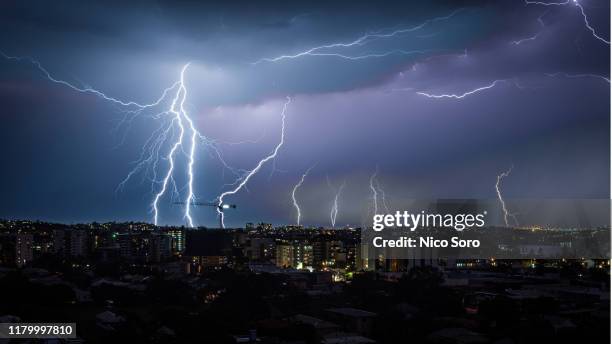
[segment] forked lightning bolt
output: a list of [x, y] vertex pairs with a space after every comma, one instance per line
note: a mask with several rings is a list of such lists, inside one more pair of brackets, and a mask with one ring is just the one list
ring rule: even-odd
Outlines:
[[234, 189], [224, 192], [218, 196], [218, 206], [217, 211], [220, 218], [221, 227], [225, 228], [224, 219], [224, 213], [222, 210], [223, 203], [225, 197], [238, 193], [259, 170], [269, 161], [275, 159], [281, 147], [283, 146], [285, 137], [285, 128], [286, 110], [291, 101], [291, 97], [287, 97], [287, 99], [283, 106], [281, 114], [281, 135], [280, 140], [272, 152], [258, 163], [255, 168], [246, 173], [237, 180], [237, 185]]
[[501, 206], [504, 217], [504, 222], [507, 228], [509, 225], [509, 218], [513, 218], [514, 224], [518, 226], [518, 222], [514, 213], [510, 213], [500, 191], [500, 185], [503, 178], [507, 177], [511, 173], [512, 167], [510, 169], [504, 172], [497, 176], [497, 180], [495, 186], [496, 193]]
[[296, 197], [296, 193], [298, 189], [302, 186], [305, 180], [305, 179], [314, 166], [312, 166], [306, 170], [302, 175], [300, 179], [297, 184], [293, 187], [291, 195], [292, 200], [294, 208], [296, 209], [296, 223], [299, 227], [300, 224], [301, 216], [301, 210], [298, 202]]
[[188, 146], [188, 165], [187, 169], [188, 175], [188, 181], [187, 185], [188, 191], [185, 200], [185, 207], [184, 216], [190, 227], [194, 226], [193, 220], [190, 211], [191, 205], [195, 200], [193, 185], [194, 179], [194, 172], [193, 167], [195, 159], [195, 155], [196, 139], [199, 134], [195, 128], [191, 119], [188, 115], [184, 107], [185, 101], [187, 97], [187, 89], [185, 85], [185, 72], [190, 64], [186, 64], [181, 70], [179, 86], [168, 112], [174, 115], [172, 122], [177, 124], [180, 129], [179, 137], [174, 143], [166, 159], [169, 163], [169, 167], [162, 181], [162, 186], [158, 193], [156, 194], [152, 203], [152, 207], [154, 214], [154, 222], [157, 226], [159, 212], [158, 205], [161, 198], [167, 190], [168, 184], [173, 176], [175, 165], [176, 152], [183, 144], [185, 132], [185, 124], [189, 125], [190, 139]]
[[[135, 162], [135, 166], [118, 186], [117, 191], [121, 190], [129, 180], [139, 173], [150, 179], [152, 190], [160, 184], [159, 190], [155, 194], [151, 206], [155, 225], [159, 224], [159, 202], [171, 187], [174, 197], [180, 192], [175, 184], [174, 175], [176, 171], [176, 158], [178, 153], [185, 153], [188, 161], [187, 166], [187, 190], [185, 201], [184, 217], [190, 227], [194, 226], [190, 205], [194, 202], [195, 155], [198, 141], [212, 148], [225, 167], [236, 173], [239, 173], [224, 163], [216, 143], [198, 132], [184, 107], [187, 96], [187, 88], [185, 82], [185, 73], [189, 64], [184, 65], [180, 74], [180, 79], [164, 90], [159, 98], [155, 102], [143, 104], [133, 101], [126, 101], [110, 96], [103, 92], [91, 87], [79, 87], [69, 82], [56, 78], [38, 61], [30, 57], [10, 56], [0, 51], [1, 56], [8, 60], [27, 62], [34, 66], [52, 83], [59, 84], [80, 93], [90, 94], [124, 108], [123, 112], [126, 116], [121, 123], [130, 123], [137, 116], [163, 105], [168, 99], [169, 94], [173, 94], [169, 108], [160, 112], [153, 112], [149, 117], [161, 121], [161, 125], [151, 135], [144, 144], [139, 159]], [[160, 160], [167, 160], [168, 167], [161, 180], [157, 178]], [[161, 159], [163, 147], [170, 141], [170, 148], [167, 154]], [[183, 151], [182, 147], [186, 145], [186, 152]], [[185, 135], [190, 135], [186, 141]]]

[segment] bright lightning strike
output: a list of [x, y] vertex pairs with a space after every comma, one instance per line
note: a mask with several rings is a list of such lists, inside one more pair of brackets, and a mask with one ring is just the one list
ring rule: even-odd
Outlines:
[[576, 0], [568, 0], [564, 2], [551, 2], [529, 1], [525, 0], [525, 4], [530, 5], [553, 6], [563, 6], [568, 5], [573, 3], [577, 7], [578, 7], [583, 18], [585, 27], [590, 31], [593, 37], [602, 42], [606, 44], [610, 45], [610, 41], [600, 36], [596, 31], [591, 25], [586, 14], [583, 6]]
[[296, 193], [298, 189], [302, 186], [305, 180], [305, 179], [311, 170], [315, 166], [312, 166], [306, 170], [302, 175], [301, 178], [297, 184], [293, 187], [291, 195], [294, 208], [296, 209], [296, 223], [299, 227], [300, 224], [301, 216], [301, 210], [298, 202], [296, 197]]
[[[248, 182], [264, 165], [267, 162], [274, 159], [277, 155], [280, 148], [283, 146], [285, 137], [285, 126], [286, 112], [287, 108], [291, 101], [291, 97], [287, 97], [287, 101], [284, 103], [283, 108], [281, 114], [281, 137], [279, 142], [270, 155], [266, 156], [266, 157], [259, 161], [255, 168], [248, 172], [243, 176], [238, 179], [239, 183], [234, 189], [224, 192], [218, 197], [218, 206], [222, 206], [225, 197], [228, 196], [233, 195], [240, 191]], [[221, 209], [217, 209], [218, 214], [220, 217], [221, 228], [225, 228], [224, 219], [224, 213]]]
[[509, 225], [509, 218], [512, 218], [516, 226], [518, 226], [518, 222], [514, 213], [510, 213], [502, 196], [500, 189], [500, 185], [501, 181], [511, 173], [512, 167], [510, 169], [504, 172], [497, 176], [497, 180], [495, 186], [496, 193], [501, 206], [504, 217], [504, 222], [507, 228]]
[[415, 51], [393, 50], [379, 53], [355, 55], [353, 56], [336, 52], [325, 52], [326, 50], [335, 49], [341, 49], [365, 45], [371, 42], [383, 39], [387, 39], [419, 30], [430, 24], [440, 21], [447, 20], [451, 18], [464, 9], [461, 8], [448, 15], [427, 20], [420, 24], [409, 28], [395, 30], [387, 33], [368, 33], [352, 41], [343, 43], [333, 43], [314, 47], [304, 51], [291, 55], [283, 55], [271, 58], [263, 58], [252, 63], [254, 65], [265, 62], [272, 63], [288, 59], [295, 59], [307, 56], [321, 56], [336, 57], [348, 60], [359, 60], [369, 58], [386, 57], [394, 54], [405, 55], [409, 55], [417, 53], [424, 53], [424, 51]]
[[[185, 82], [185, 73], [189, 64], [184, 65], [180, 74], [180, 80], [165, 89], [159, 98], [152, 103], [144, 104], [133, 101], [120, 100], [92, 87], [79, 87], [69, 82], [56, 78], [38, 61], [30, 57], [10, 56], [0, 51], [1, 56], [10, 61], [25, 61], [37, 68], [50, 82], [64, 86], [80, 93], [91, 94], [111, 103], [126, 108], [123, 112], [127, 115], [120, 123], [130, 122], [137, 116], [164, 104], [170, 94], [173, 94], [170, 107], [164, 111], [151, 115], [154, 120], [162, 120], [160, 127], [152, 133], [143, 146], [139, 159], [135, 162], [135, 166], [118, 186], [117, 191], [122, 190], [126, 183], [138, 173], [143, 173], [143, 177], [150, 177], [152, 190], [161, 185], [160, 189], [156, 192], [151, 205], [154, 224], [158, 226], [159, 218], [159, 203], [163, 196], [171, 189], [173, 197], [177, 197], [179, 192], [175, 182], [174, 175], [176, 168], [176, 160], [178, 152], [184, 152], [187, 157], [187, 191], [185, 202], [184, 217], [190, 227], [194, 226], [190, 205], [195, 201], [194, 188], [196, 144], [200, 141], [213, 149], [225, 168], [230, 169], [234, 174], [238, 172], [225, 164], [215, 143], [199, 133], [184, 107], [187, 96], [187, 88]], [[168, 160], [168, 167], [160, 181], [156, 178], [160, 160]], [[161, 158], [163, 147], [170, 141], [170, 148], [167, 154]], [[186, 151], [183, 151], [182, 147], [186, 145]], [[184, 139], [186, 135], [190, 135], [188, 139]]]
[[188, 192], [185, 201], [185, 206], [184, 217], [190, 227], [194, 227], [193, 221], [190, 210], [195, 198], [193, 189], [194, 173], [193, 167], [195, 159], [195, 155], [196, 139], [199, 134], [195, 128], [191, 119], [184, 108], [184, 104], [187, 97], [187, 89], [185, 85], [185, 72], [190, 64], [186, 64], [181, 70], [179, 86], [168, 112], [175, 116], [173, 122], [179, 126], [180, 133], [178, 138], [174, 143], [166, 158], [169, 162], [169, 167], [162, 182], [162, 188], [155, 196], [151, 206], [154, 213], [154, 222], [157, 226], [159, 212], [158, 203], [167, 190], [168, 184], [174, 174], [176, 150], [183, 145], [185, 130], [185, 123], [187, 123], [191, 132], [188, 157], [189, 158], [188, 169]]

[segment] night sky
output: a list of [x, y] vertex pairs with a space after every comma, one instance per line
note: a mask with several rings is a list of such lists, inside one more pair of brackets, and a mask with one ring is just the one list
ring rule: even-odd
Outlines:
[[[287, 96], [292, 97], [286, 112], [285, 141], [274, 161], [269, 161], [240, 192], [225, 199], [239, 207], [226, 213], [227, 226], [243, 226], [245, 222], [295, 223], [290, 191], [307, 169], [314, 166], [297, 193], [304, 225], [328, 225], [335, 189], [346, 182], [340, 198], [337, 226], [364, 224], [372, 209], [369, 177], [378, 169], [377, 179], [392, 210], [412, 209], [415, 199], [460, 198], [496, 199], [495, 186], [497, 175], [513, 167], [501, 186], [506, 199], [608, 199], [610, 195], [610, 123], [609, 42], [609, 0], [578, 0], [599, 40], [588, 28], [578, 6], [574, 4], [547, 6], [510, 0], [506, 1], [322, 2], [235, 2], [231, 4], [183, 2], [47, 2], [1, 1], [0, 8], [0, 50], [4, 55], [34, 58], [55, 78], [80, 88], [90, 87], [120, 100], [151, 103], [180, 78], [181, 67], [190, 62], [185, 74], [186, 97], [185, 108], [200, 133], [215, 143], [228, 166], [249, 171], [280, 142], [282, 108]], [[29, 60], [0, 59], [0, 155], [0, 217], [68, 222], [109, 221], [152, 221], [151, 203], [169, 162], [160, 158], [155, 165], [136, 172], [123, 188], [117, 188], [139, 161], [143, 147], [167, 117], [155, 117], [161, 110], [145, 111], [129, 123], [121, 122], [129, 109], [90, 93], [83, 93], [51, 81]], [[236, 179], [210, 147], [201, 144], [196, 151], [194, 190], [197, 201], [212, 201]], [[172, 191], [160, 199], [159, 224], [185, 224], [182, 206], [173, 204]], [[185, 198], [187, 151], [183, 146], [177, 157], [174, 178], [179, 201]], [[195, 225], [217, 226], [213, 208], [193, 208]], [[308, 51], [316, 46], [354, 42], [365, 35], [370, 35], [358, 44]], [[430, 95], [455, 94], [458, 98], [430, 98], [418, 92]], [[170, 141], [159, 147], [161, 158], [170, 151]], [[495, 83], [493, 87], [466, 93]]]

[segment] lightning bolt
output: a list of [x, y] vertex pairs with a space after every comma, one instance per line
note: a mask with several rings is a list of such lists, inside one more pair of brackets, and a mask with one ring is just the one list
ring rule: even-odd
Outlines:
[[168, 187], [168, 184], [172, 177], [175, 169], [175, 158], [177, 150], [182, 146], [185, 134], [185, 124], [187, 124], [191, 133], [190, 138], [187, 169], [188, 175], [188, 182], [187, 184], [188, 190], [185, 202], [184, 218], [187, 220], [189, 227], [194, 227], [193, 221], [190, 210], [191, 205], [195, 200], [193, 188], [194, 178], [194, 172], [193, 167], [195, 159], [196, 139], [199, 134], [195, 128], [192, 121], [184, 107], [184, 104], [187, 97], [187, 88], [185, 84], [185, 72], [190, 64], [188, 63], [181, 69], [179, 85], [178, 89], [174, 97], [170, 109], [167, 111], [175, 116], [172, 123], [176, 123], [179, 127], [180, 134], [177, 140], [175, 141], [166, 158], [169, 162], [169, 167], [162, 181], [162, 187], [155, 196], [151, 205], [154, 213], [154, 222], [157, 226], [159, 213], [158, 205], [161, 198], [165, 193]]
[[145, 109], [155, 107], [161, 103], [170, 90], [174, 89], [178, 84], [178, 82], [166, 89], [164, 91], [159, 99], [152, 103], [148, 104], [143, 104], [132, 101], [126, 101], [106, 95], [105, 93], [96, 89], [89, 87], [82, 88], [63, 80], [55, 78], [38, 60], [30, 57], [14, 56], [8, 55], [1, 51], [0, 50], [0, 55], [7, 60], [18, 61], [25, 61], [36, 67], [45, 77], [48, 80], [54, 83], [62, 85], [80, 93], [92, 94], [102, 99], [124, 107], [131, 107], [140, 110], [140, 111]]
[[378, 191], [374, 184], [374, 181], [378, 173], [378, 169], [376, 169], [376, 170], [370, 177], [369, 182], [369, 186], [372, 192], [372, 198], [374, 209], [374, 214], [378, 214]]
[[501, 80], [496, 80], [489, 84], [485, 86], [479, 87], [465, 92], [461, 94], [432, 94], [424, 92], [415, 92], [419, 95], [426, 96], [424, 97], [439, 99], [443, 98], [462, 99], [470, 95], [491, 89], [502, 83], [505, 83], [509, 80], [503, 79], [499, 79]]
[[511, 41], [511, 44], [518, 45], [529, 41], [533, 41], [537, 39], [540, 34], [541, 33], [537, 33], [533, 35], [533, 36], [525, 38], [518, 40]]
[[545, 74], [550, 77], [555, 77], [560, 76], [568, 78], [598, 78], [610, 83], [610, 79], [604, 76], [595, 74], [571, 74], [560, 72], [556, 72], [558, 73], [553, 73]]
[[[152, 191], [160, 184], [159, 190], [155, 192], [151, 205], [154, 225], [159, 225], [159, 203], [163, 196], [171, 189], [173, 198], [178, 197], [179, 191], [173, 176], [176, 171], [176, 159], [179, 152], [185, 153], [187, 160], [187, 179], [184, 214], [183, 215], [189, 226], [194, 228], [194, 223], [191, 211], [191, 205], [195, 200], [194, 188], [196, 148], [199, 142], [210, 147], [225, 167], [237, 175], [240, 171], [232, 168], [225, 163], [215, 141], [208, 139], [197, 130], [185, 107], [188, 91], [185, 82], [185, 76], [189, 63], [182, 67], [179, 80], [163, 90], [161, 96], [151, 103], [144, 103], [122, 100], [108, 95], [104, 92], [89, 86], [85, 87], [80, 87], [54, 76], [36, 59], [29, 57], [12, 56], [0, 51], [0, 56], [9, 61], [26, 62], [38, 69], [47, 80], [55, 84], [59, 84], [79, 93], [90, 94], [123, 108], [124, 118], [120, 124], [131, 123], [134, 118], [167, 102], [169, 95], [173, 95], [168, 109], [149, 115], [156, 120], [161, 120], [161, 124], [144, 143], [140, 156], [135, 162], [135, 166], [119, 184], [116, 191], [121, 191], [128, 182], [139, 173], [143, 173], [143, 178], [148, 177], [151, 181]], [[159, 181], [157, 177], [160, 160], [168, 160], [168, 167]], [[163, 147], [170, 142], [170, 148], [167, 154], [161, 159]], [[185, 145], [187, 151], [182, 151]]]
[[584, 24], [586, 28], [590, 31], [593, 37], [602, 42], [610, 46], [610, 41], [607, 40], [600, 36], [592, 26], [591, 26], [583, 6], [576, 0], [568, 0], [564, 2], [551, 2], [529, 1], [526, 0], [525, 3], [527, 5], [553, 6], [563, 6], [568, 5], [573, 3], [579, 10], [583, 18]]
[[377, 187], [379, 192], [381, 196], [381, 200], [382, 204], [385, 209], [386, 213], [389, 213], [389, 208], [387, 204], [386, 195], [384, 189], [383, 190], [379, 183], [377, 179], [376, 181]]
[[[339, 208], [339, 204], [338, 206], [339, 201], [339, 197], [341, 194], [345, 186], [346, 182], [347, 181], [343, 181], [343, 182], [337, 190], [336, 190], [330, 214], [330, 217], [332, 228], [335, 228], [336, 219], [338, 214]], [[331, 183], [330, 186], [331, 188]]]
[[314, 165], [309, 168], [302, 174], [301, 178], [297, 184], [293, 187], [291, 195], [294, 208], [296, 209], [296, 223], [299, 227], [300, 223], [301, 215], [301, 210], [297, 201], [296, 194], [297, 190], [301, 187], [305, 180], [305, 179], [314, 166]]
[[379, 204], [379, 197], [380, 195], [380, 200], [387, 213], [389, 212], [389, 208], [386, 201], [386, 197], [385, 193], [380, 184], [378, 180], [378, 174], [379, 170], [377, 165], [375, 172], [370, 176], [369, 183], [370, 190], [372, 191], [372, 198], [374, 209], [374, 214], [378, 214]]
[[218, 196], [218, 206], [217, 211], [220, 218], [221, 227], [225, 229], [224, 218], [224, 213], [220, 208], [223, 204], [225, 197], [238, 193], [259, 170], [269, 161], [275, 159], [278, 153], [279, 149], [283, 146], [285, 137], [285, 129], [286, 111], [288, 106], [291, 102], [291, 98], [287, 97], [282, 109], [281, 116], [281, 137], [279, 142], [271, 153], [260, 161], [255, 168], [246, 173], [237, 180], [237, 185], [234, 189], [224, 192]]
[[[511, 44], [518, 45], [529, 41], [533, 41], [537, 39], [542, 32], [542, 31], [539, 32], [529, 37], [517, 40], [511, 41]], [[545, 28], [545, 24], [542, 18], [549, 12], [547, 11], [540, 15], [537, 19], [538, 22], [542, 28]]]
[[[455, 99], [459, 100], [471, 95], [491, 89], [503, 83], [507, 83], [512, 80], [506, 79], [498, 79], [490, 83], [490, 84], [473, 89], [460, 94], [434, 94], [421, 91], [415, 93], [429, 98], [437, 99], [441, 99], [446, 98], [451, 99]], [[571, 74], [559, 72], [557, 73], [545, 74], [550, 77], [563, 76], [569, 78], [599, 78], [606, 81], [606, 82], [610, 83], [610, 79], [604, 76], [593, 74]], [[525, 88], [518, 84], [517, 80], [513, 79], [512, 82], [514, 86], [520, 89]]]
[[508, 177], [512, 170], [512, 167], [506, 171], [497, 176], [497, 180], [495, 186], [496, 193], [502, 209], [504, 216], [504, 220], [506, 227], [509, 227], [509, 223], [508, 218], [512, 218], [516, 226], [518, 226], [518, 222], [514, 213], [510, 213], [502, 196], [500, 189], [500, 184], [503, 178]]
[[251, 63], [254, 65], [266, 62], [272, 63], [290, 59], [295, 59], [307, 56], [320, 56], [335, 57], [348, 60], [359, 60], [369, 58], [377, 58], [389, 56], [394, 54], [407, 55], [418, 53], [424, 53], [424, 51], [408, 51], [395, 49], [390, 51], [378, 53], [357, 55], [353, 56], [336, 52], [325, 52], [326, 50], [335, 49], [344, 49], [359, 46], [363, 46], [369, 43], [383, 39], [389, 39], [401, 35], [417, 31], [428, 25], [436, 22], [450, 19], [458, 13], [464, 10], [464, 8], [460, 8], [445, 16], [429, 19], [413, 27], [395, 30], [385, 33], [367, 33], [350, 42], [333, 43], [314, 47], [298, 53], [290, 55], [285, 55], [269, 58], [263, 58]]

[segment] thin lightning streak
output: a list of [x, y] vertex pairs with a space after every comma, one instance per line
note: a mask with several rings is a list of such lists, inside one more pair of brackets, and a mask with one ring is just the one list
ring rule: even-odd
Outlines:
[[508, 218], [511, 217], [514, 221], [514, 222], [518, 227], [518, 222], [514, 214], [510, 213], [507, 208], [506, 204], [502, 196], [500, 189], [500, 185], [501, 181], [511, 173], [513, 167], [509, 167], [511, 168], [497, 176], [497, 180], [495, 186], [496, 193], [502, 209], [504, 216], [504, 222], [507, 228], [508, 226], [509, 228], [509, 223]]
[[610, 83], [610, 78], [605, 77], [605, 76], [594, 74], [571, 74], [559, 72], [555, 73], [546, 74], [547, 76], [552, 77], [562, 76], [568, 78], [598, 78]]
[[[511, 41], [511, 44], [518, 45], [522, 44], [523, 43], [536, 40], [542, 32], [543, 31], [541, 31], [529, 37], [517, 40]], [[546, 27], [543, 18], [547, 13], [548, 15], [548, 10], [541, 15], [537, 18], [537, 20], [541, 27], [544, 28]]]
[[[457, 99], [462, 99], [468, 96], [487, 90], [491, 89], [502, 83], [506, 83], [510, 81], [506, 79], [499, 79], [494, 81], [488, 85], [476, 88], [472, 90], [465, 92], [461, 94], [433, 94], [425, 92], [415, 92], [418, 94], [429, 98], [440, 99], [444, 98]], [[592, 74], [578, 74], [556, 73], [551, 74], [545, 74], [548, 76], [556, 76], [561, 75], [570, 78], [577, 78], [588, 77], [601, 78], [610, 84], [610, 79], [600, 75]], [[514, 84], [517, 88], [522, 89], [522, 88], [516, 80], [514, 80]]]
[[[285, 126], [286, 112], [287, 108], [291, 101], [291, 97], [287, 97], [287, 101], [284, 103], [283, 108], [281, 114], [281, 136], [280, 141], [274, 149], [272, 153], [263, 159], [259, 161], [255, 168], [249, 172], [243, 177], [238, 185], [233, 189], [222, 193], [218, 198], [218, 207], [221, 207], [226, 196], [234, 195], [242, 189], [247, 184], [251, 177], [255, 175], [263, 166], [267, 162], [274, 159], [277, 155], [279, 150], [284, 144], [285, 132]], [[217, 209], [218, 214], [220, 217], [221, 228], [225, 228], [224, 219], [224, 215], [223, 211], [218, 208]]]
[[386, 195], [383, 188], [381, 187], [379, 182], [377, 178], [375, 179], [376, 187], [380, 196], [380, 197], [382, 204], [385, 209], [386, 213], [389, 213], [389, 208], [387, 204]]
[[563, 6], [568, 5], [572, 3], [577, 7], [578, 7], [583, 18], [585, 27], [590, 31], [593, 37], [602, 42], [606, 44], [610, 45], [610, 41], [607, 40], [600, 36], [590, 24], [590, 23], [583, 7], [577, 0], [568, 0], [564, 2], [551, 2], [529, 1], [525, 0], [525, 4], [530, 5], [553, 6]]
[[283, 55], [271, 58], [263, 58], [252, 63], [254, 65], [265, 62], [269, 62], [272, 63], [287, 59], [295, 59], [306, 56], [333, 56], [350, 60], [356, 60], [371, 57], [382, 57], [390, 55], [393, 53], [408, 53], [401, 50], [395, 50], [386, 53], [367, 55], [361, 55], [356, 57], [338, 53], [321, 53], [320, 50], [339, 48], [348, 48], [356, 46], [362, 46], [373, 41], [391, 38], [399, 35], [416, 31], [421, 29], [427, 25], [438, 21], [447, 20], [451, 18], [464, 9], [461, 8], [448, 15], [427, 20], [420, 24], [414, 27], [396, 30], [388, 33], [368, 33], [348, 43], [333, 43], [314, 47], [304, 51], [291, 55]]
[[548, 2], [530, 1], [525, 1], [525, 4], [529, 5], [534, 4], [534, 5], [551, 6], [558, 6], [565, 5], [569, 4], [571, 0], [568, 0], [564, 2]]
[[343, 182], [338, 189], [335, 194], [335, 195], [330, 215], [330, 217], [332, 228], [335, 228], [336, 220], [338, 214], [339, 208], [339, 204], [338, 206], [339, 201], [339, 197], [345, 187], [346, 181], [343, 181]]
[[301, 210], [298, 202], [296, 197], [296, 193], [298, 189], [302, 186], [305, 180], [305, 179], [311, 170], [314, 166], [314, 165], [309, 168], [302, 174], [301, 178], [297, 184], [293, 187], [291, 195], [294, 208], [296, 209], [296, 223], [298, 227], [300, 224], [301, 214]]
[[515, 45], [519, 45], [526, 42], [531, 41], [533, 41], [537, 39], [540, 34], [541, 33], [538, 33], [530, 37], [524, 38], [519, 40], [515, 40], [511, 42], [511, 43]]
[[21, 57], [8, 55], [1, 51], [0, 53], [6, 60], [22, 61], [26, 61], [35, 66], [40, 71], [41, 71], [48, 80], [54, 83], [63, 85], [70, 88], [75, 91], [82, 93], [88, 93], [93, 94], [103, 99], [116, 104], [127, 107], [135, 107], [141, 109], [145, 109], [159, 105], [169, 91], [177, 86], [178, 82], [166, 89], [160, 98], [155, 102], [148, 104], [142, 104], [132, 101], [125, 101], [112, 97], [106, 95], [105, 93], [90, 87], [80, 88], [66, 81], [54, 78], [46, 68], [44, 68], [40, 62], [30, 57]]
[[549, 11], [548, 10], [546, 11], [541, 15], [537, 18], [538, 23], [539, 23], [542, 28], [545, 28], [546, 26], [543, 20], [543, 17], [547, 15]]
[[374, 53], [352, 56], [336, 53], [313, 53], [308, 56], [319, 56], [336, 57], [349, 60], [361, 60], [371, 58], [376, 58], [387, 57], [393, 55], [405, 55], [422, 54], [426, 54], [432, 50], [417, 50], [411, 51], [401, 50], [397, 49], [399, 50], [394, 50], [386, 52], [378, 53]]
[[493, 88], [499, 84], [507, 82], [504, 78], [500, 80], [494, 80], [491, 84], [471, 90], [461, 94], [441, 94], [437, 95], [424, 92], [417, 92], [417, 94], [430, 98], [434, 98], [438, 99], [445, 98], [462, 99], [470, 95], [486, 90]]
[[380, 201], [386, 212], [389, 213], [389, 208], [386, 199], [386, 195], [383, 188], [382, 188], [378, 179], [378, 165], [375, 172], [370, 179], [370, 187], [373, 191], [373, 197], [375, 205], [375, 210], [379, 209], [378, 203], [379, 197], [380, 195]]
[[[142, 170], [148, 168], [152, 163], [153, 167], [151, 169], [153, 174], [155, 173], [159, 155], [159, 151], [164, 142], [166, 141], [168, 134], [173, 127], [174, 119], [169, 123], [164, 123], [158, 129], [154, 131], [144, 144], [139, 158], [134, 162], [135, 166], [118, 185], [115, 191], [117, 193], [123, 190], [125, 186], [130, 180], [133, 177]], [[151, 180], [156, 180], [155, 175]]]
[[378, 173], [378, 167], [375, 172], [371, 176], [369, 180], [369, 186], [372, 192], [372, 197], [374, 209], [374, 215], [378, 214], [378, 191], [374, 184], [374, 182]]
[[595, 30], [590, 24], [589, 22], [586, 14], [583, 7], [575, 0], [574, 1], [575, 5], [579, 8], [584, 19], [585, 26], [590, 30], [593, 36], [597, 39], [609, 45], [610, 45], [610, 41], [607, 40], [598, 35]]

